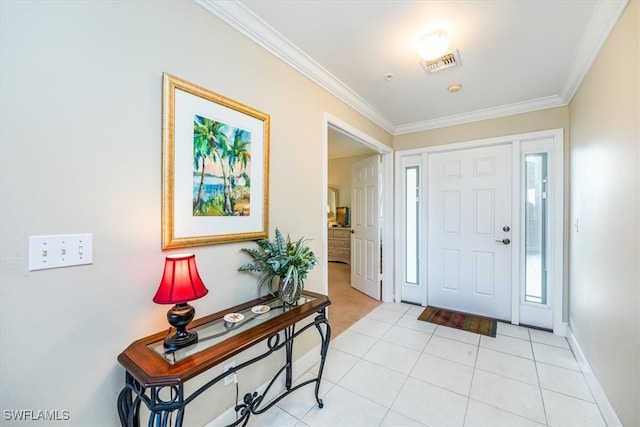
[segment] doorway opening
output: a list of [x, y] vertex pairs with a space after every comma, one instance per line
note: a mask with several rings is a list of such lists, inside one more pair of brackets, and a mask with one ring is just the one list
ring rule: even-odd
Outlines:
[[[324, 180], [327, 190], [325, 208], [327, 214], [324, 226], [325, 230], [326, 291], [332, 302], [329, 313], [333, 327], [338, 334], [384, 301], [391, 301], [393, 297], [392, 277], [385, 278], [385, 264], [392, 265], [392, 249], [386, 254], [381, 250], [383, 243], [390, 248], [393, 244], [392, 233], [391, 173], [392, 159], [392, 149], [351, 126], [332, 116], [325, 114], [325, 145]], [[373, 187], [354, 187], [354, 173], [362, 161], [368, 159], [375, 159], [375, 182]], [[374, 237], [364, 241], [366, 224], [371, 225], [371, 218], [375, 219]], [[364, 289], [356, 287], [360, 279], [366, 279], [369, 287]], [[336, 212], [331, 208], [333, 202]], [[392, 271], [390, 266], [386, 271]]]
[[332, 333], [332, 340], [345, 330], [383, 303], [372, 298], [351, 287], [350, 275], [351, 277], [350, 265], [343, 263], [330, 261], [328, 264], [328, 295], [332, 303], [329, 309], [329, 315], [331, 323]]

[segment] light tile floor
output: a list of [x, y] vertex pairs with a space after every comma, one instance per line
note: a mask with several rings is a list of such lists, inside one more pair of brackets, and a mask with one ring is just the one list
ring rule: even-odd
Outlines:
[[[511, 426], [606, 426], [566, 339], [546, 332], [499, 323], [496, 339], [416, 320], [424, 308], [405, 304], [385, 303], [331, 341], [321, 388], [324, 409], [318, 408], [313, 397], [313, 386], [308, 386], [289, 396], [265, 413], [250, 420], [249, 426], [309, 426]], [[316, 366], [302, 376], [302, 380], [312, 377], [318, 371]]]

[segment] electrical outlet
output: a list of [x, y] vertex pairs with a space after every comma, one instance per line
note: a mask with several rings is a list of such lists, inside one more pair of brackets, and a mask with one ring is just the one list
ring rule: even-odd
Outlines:
[[[232, 383], [235, 382], [235, 376], [236, 376], [235, 372], [231, 374], [224, 377], [224, 385], [227, 386]], [[224, 366], [224, 372], [226, 372], [230, 370], [235, 367], [235, 361], [229, 363]]]

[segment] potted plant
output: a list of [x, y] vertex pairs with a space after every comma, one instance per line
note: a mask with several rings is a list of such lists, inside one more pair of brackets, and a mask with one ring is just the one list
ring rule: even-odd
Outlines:
[[276, 227], [274, 240], [262, 239], [255, 241], [259, 248], [243, 248], [242, 251], [247, 253], [253, 258], [252, 262], [242, 265], [238, 271], [264, 272], [259, 282], [259, 290], [265, 287], [268, 292], [275, 296], [274, 285], [275, 279], [279, 278], [278, 292], [277, 296], [286, 304], [296, 304], [304, 287], [303, 282], [309, 271], [317, 264], [318, 259], [306, 244], [309, 241], [302, 238], [293, 242], [287, 234], [286, 240]]

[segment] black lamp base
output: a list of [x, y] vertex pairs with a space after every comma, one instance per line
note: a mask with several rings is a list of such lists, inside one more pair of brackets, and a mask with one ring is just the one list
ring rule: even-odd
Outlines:
[[183, 335], [179, 335], [177, 333], [168, 337], [164, 340], [164, 348], [173, 351], [189, 346], [198, 342], [198, 337], [196, 332], [185, 331], [187, 332]]
[[174, 305], [167, 313], [167, 318], [169, 323], [176, 328], [176, 333], [167, 337], [164, 341], [164, 346], [166, 349], [174, 351], [188, 346], [197, 343], [198, 339], [197, 332], [187, 331], [186, 327], [193, 319], [195, 315], [195, 309], [187, 303], [182, 303]]

